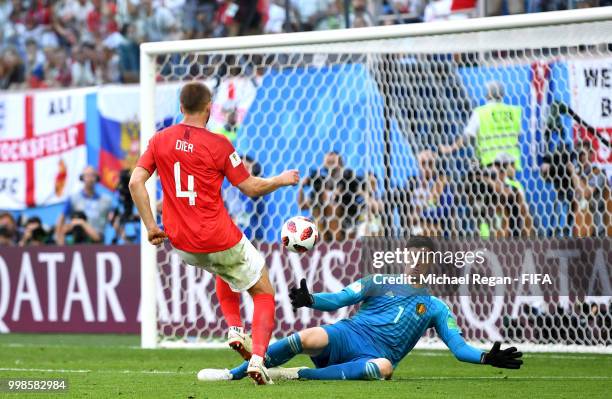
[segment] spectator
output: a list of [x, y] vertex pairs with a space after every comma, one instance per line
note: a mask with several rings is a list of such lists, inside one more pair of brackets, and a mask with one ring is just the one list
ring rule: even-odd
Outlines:
[[488, 182], [490, 186], [495, 188], [497, 202], [497, 213], [499, 225], [493, 225], [495, 237], [532, 237], [534, 232], [532, 219], [525, 195], [525, 191], [523, 185], [516, 179], [514, 159], [510, 154], [500, 153], [495, 160], [494, 164], [495, 168], [495, 173], [484, 177]]
[[84, 212], [80, 211], [72, 211], [70, 221], [62, 226], [62, 236], [65, 244], [70, 245], [77, 244], [98, 243], [103, 241], [103, 236], [87, 221], [87, 217]]
[[[357, 218], [363, 207], [364, 199], [364, 185], [362, 179], [355, 174], [351, 169], [345, 168], [343, 160], [339, 153], [334, 150], [325, 155], [323, 166], [316, 170], [311, 171], [310, 175], [304, 178], [300, 184], [298, 194], [298, 204], [301, 209], [310, 209], [324, 241], [342, 241], [355, 235]], [[310, 188], [310, 194], [306, 196], [304, 190], [305, 186]]]
[[97, 82], [101, 83], [121, 83], [121, 74], [120, 57], [116, 50], [123, 44], [123, 39], [119, 33], [115, 33], [107, 38], [103, 41], [101, 48], [102, 48], [100, 56], [98, 58], [98, 64], [96, 67]]
[[357, 237], [372, 236], [379, 236], [383, 235], [383, 225], [381, 216], [384, 211], [384, 206], [378, 188], [378, 181], [376, 175], [370, 171], [367, 175], [367, 190], [365, 194], [365, 206], [366, 212], [360, 213], [359, 220], [360, 223], [357, 229]]
[[48, 239], [48, 235], [46, 230], [45, 230], [39, 217], [33, 216], [26, 221], [21, 239], [19, 242], [19, 246], [32, 246], [46, 244]]
[[[25, 18], [23, 24], [23, 34], [24, 40], [35, 40], [42, 49], [43, 35], [44, 28], [40, 25], [36, 25], [33, 18]], [[48, 37], [45, 37], [45, 45], [49, 41]]]
[[464, 136], [456, 140], [453, 144], [446, 146], [441, 146], [440, 152], [444, 154], [451, 153], [463, 147], [468, 140], [474, 145], [481, 169], [492, 165], [496, 157], [501, 153], [506, 153], [514, 157], [516, 170], [521, 171], [521, 152], [519, 144], [519, 135], [521, 134], [522, 112], [521, 106], [506, 105], [503, 101], [505, 90], [502, 82], [492, 81], [487, 83], [486, 104], [475, 109], [472, 114], [464, 132]]
[[[587, 226], [586, 235], [591, 236], [592, 235], [605, 237], [610, 224], [609, 216], [606, 211], [608, 202], [611, 196], [606, 174], [598, 167], [592, 163], [594, 154], [591, 143], [587, 141], [582, 141], [576, 145], [577, 157], [577, 164], [574, 170], [573, 179], [574, 186], [577, 187], [576, 194], [578, 205], [578, 212], [587, 215], [592, 226]], [[579, 224], [578, 220], [575, 224]]]
[[185, 0], [184, 15], [183, 21], [185, 34], [185, 39], [203, 38], [209, 35], [213, 32], [213, 23], [218, 5], [216, 0]]
[[162, 5], [153, 8], [153, 0], [143, 0], [140, 10], [140, 20], [142, 32], [146, 41], [160, 41], [173, 39], [177, 31], [177, 21], [169, 9]]
[[10, 212], [4, 212], [0, 214], [0, 245], [14, 245], [17, 240], [17, 224], [14, 218]]
[[440, 146], [440, 154], [446, 154], [451, 153], [463, 147], [469, 142], [474, 149], [479, 162], [477, 169], [470, 172], [467, 177], [465, 187], [468, 203], [478, 224], [478, 230], [481, 237], [486, 238], [490, 236], [492, 230], [500, 231], [499, 214], [499, 207], [505, 205], [498, 202], [507, 199], [505, 185], [498, 182], [496, 178], [497, 174], [493, 164], [500, 154], [505, 154], [512, 157], [515, 163], [514, 167], [515, 171], [521, 171], [521, 152], [519, 140], [522, 128], [522, 110], [520, 106], [508, 105], [503, 102], [505, 91], [501, 82], [491, 81], [486, 84], [486, 104], [475, 108], [464, 131], [463, 136], [457, 139], [453, 144]]
[[319, 19], [327, 15], [327, 12], [334, 0], [291, 0], [291, 5], [297, 17], [299, 24], [299, 30], [306, 31], [310, 31], [314, 29]]
[[[99, 175], [93, 167], [87, 166], [81, 175], [81, 180], [83, 183], [83, 190], [70, 196], [66, 203], [63, 211], [58, 220], [56, 227], [56, 240], [59, 245], [65, 244], [65, 237], [67, 233], [76, 233], [77, 237], [72, 237], [73, 240], [82, 238], [94, 242], [99, 242], [103, 241], [105, 227], [108, 215], [111, 209], [111, 198], [97, 192], [96, 186], [99, 181]], [[81, 236], [80, 233], [86, 233]]]
[[11, 15], [13, 12], [13, 4], [12, 0], [0, 0], [0, 24], [4, 25], [9, 23]]
[[238, 124], [237, 108], [233, 101], [227, 101], [223, 106], [222, 111], [226, 121], [226, 123], [215, 132], [222, 134], [226, 137], [232, 142], [235, 142], [237, 135], [239, 125]]
[[[345, 27], [344, 0], [290, 0], [290, 20], [286, 22], [285, 0], [167, 0], [161, 1], [139, 0], [34, 0], [30, 1], [0, 0], [0, 39], [5, 49], [15, 47], [22, 62], [11, 62], [4, 66], [5, 61], [0, 62], [0, 89], [77, 86], [92, 84], [88, 62], [96, 75], [96, 83], [136, 82], [139, 68], [137, 47], [143, 40], [152, 41], [261, 33], [276, 33], [286, 30], [325, 30]], [[474, 8], [477, 0], [386, 0], [382, 2], [371, 0], [350, 0], [349, 25], [353, 27], [375, 26], [381, 10], [387, 14], [410, 13], [416, 17], [384, 18], [383, 23], [425, 21], [462, 17], [457, 11]], [[64, 47], [66, 61], [72, 55], [74, 63], [70, 62], [58, 79], [45, 77], [43, 62], [54, 63], [55, 51], [59, 47]], [[525, 6], [522, 1], [485, 0], [492, 14], [524, 12]], [[567, 8], [567, 2], [560, 0], [529, 0], [529, 10], [554, 10]], [[611, 5], [612, 0], [581, 0], [574, 2], [574, 7], [579, 8]], [[95, 43], [97, 55], [83, 58], [84, 43]], [[33, 49], [32, 40], [38, 44], [38, 49], [44, 49], [46, 56], [42, 63]], [[123, 41], [108, 45], [108, 36], [121, 37], [118, 26], [122, 26]], [[21, 79], [21, 64], [25, 66], [25, 76]], [[26, 41], [32, 49], [25, 53]], [[67, 77], [74, 73], [73, 82]]]
[[68, 13], [62, 13], [63, 7], [60, 9], [62, 1], [55, 5], [55, 11], [53, 19], [53, 29], [58, 36], [61, 45], [69, 49], [77, 44], [79, 35], [78, 25], [77, 25], [73, 16]]
[[34, 71], [42, 71], [44, 67], [45, 60], [45, 56], [38, 46], [37, 42], [31, 38], [26, 41], [26, 59], [25, 64], [26, 74], [30, 79], [29, 85], [32, 86], [31, 78]]
[[77, 32], [84, 32], [87, 28], [87, 17], [94, 10], [94, 6], [90, 0], [64, 0], [57, 3], [55, 10], [56, 16], [65, 21], [71, 21], [71, 24]]
[[447, 178], [443, 171], [439, 159], [432, 150], [423, 150], [418, 155], [419, 175], [408, 180], [407, 197], [402, 203], [408, 206], [402, 221], [402, 228], [409, 230], [410, 234], [439, 237], [448, 235], [452, 222], [452, 198]]
[[72, 83], [71, 69], [69, 65], [68, 58], [65, 48], [56, 48], [48, 59], [48, 63], [45, 68], [44, 75], [44, 79], [46, 87], [67, 87]]
[[525, 0], [485, 0], [485, 8], [486, 16], [497, 16], [504, 15], [504, 9], [505, 7], [508, 14], [521, 14], [525, 13]]
[[87, 19], [86, 21], [88, 34], [96, 41], [102, 40], [113, 33], [118, 31], [118, 27], [115, 18], [116, 8], [114, 3], [101, 0], [92, 0], [93, 6], [92, 10], [87, 15]]
[[30, 8], [27, 12], [27, 17], [32, 18], [37, 25], [41, 25], [46, 26], [51, 25], [53, 12], [51, 5], [52, 1], [48, 0], [32, 0], [30, 3]]
[[122, 83], [137, 83], [139, 79], [140, 62], [139, 47], [140, 38], [137, 35], [136, 27], [132, 24], [126, 24], [122, 29], [123, 42], [119, 46], [117, 50], [119, 57], [120, 78]]
[[0, 247], [3, 246], [13, 246], [14, 242], [13, 237], [6, 227], [0, 225]]
[[264, 33], [268, 34], [271, 33], [279, 33], [283, 32], [283, 27], [285, 26], [286, 18], [286, 12], [283, 0], [271, 0], [269, 5], [268, 14], [268, 19], [264, 27]]
[[468, 15], [463, 13], [455, 13], [453, 7], [456, 0], [435, 0], [429, 2], [425, 8], [423, 16], [423, 21], [428, 22], [448, 20], [459, 19], [464, 19], [468, 18]]
[[131, 171], [130, 169], [124, 169], [120, 171], [118, 182], [115, 191], [114, 209], [111, 213], [110, 218], [112, 226], [115, 231], [115, 236], [112, 240], [112, 244], [121, 244], [131, 242], [139, 242], [140, 230], [140, 220], [128, 187]]
[[574, 225], [574, 194], [575, 190], [573, 184], [573, 163], [576, 157], [569, 144], [561, 142], [556, 145], [552, 151], [544, 155], [540, 169], [542, 176], [553, 185], [557, 199], [567, 215], [565, 223], [557, 221], [554, 234], [568, 237], [572, 235], [570, 227]]
[[85, 43], [76, 47], [73, 52], [71, 69], [72, 85], [75, 86], [90, 86], [96, 84], [96, 78], [94, 70], [95, 54], [95, 49], [93, 45], [89, 43]]
[[23, 61], [16, 49], [14, 47], [10, 47], [3, 51], [0, 69], [0, 89], [20, 89], [25, 87], [26, 77], [25, 73], [26, 69]]
[[234, 18], [236, 24], [237, 30], [232, 34], [240, 36], [261, 33], [264, 19], [263, 10], [261, 7], [262, 1], [252, 0], [234, 0], [234, 4], [238, 3], [238, 8]]
[[[332, 1], [329, 5], [327, 12], [321, 17], [318, 20], [315, 27], [316, 30], [327, 30], [345, 28], [346, 26], [346, 21], [341, 9], [338, 5], [338, 1]], [[353, 27], [360, 27], [354, 25], [364, 24], [368, 25], [361, 16], [358, 22], [353, 21]]]
[[352, 11], [350, 15], [351, 27], [357, 28], [362, 27], [372, 26], [376, 23], [374, 18], [368, 9], [368, 2], [365, 0], [352, 0]]

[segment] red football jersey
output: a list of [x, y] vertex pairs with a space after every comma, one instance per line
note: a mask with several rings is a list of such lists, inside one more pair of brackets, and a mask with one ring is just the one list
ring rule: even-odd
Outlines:
[[169, 127], [158, 133], [150, 140], [147, 149], [138, 162], [138, 166], [145, 168], [151, 174], [157, 169], [161, 182], [163, 193], [162, 217], [164, 228], [173, 246], [184, 251], [198, 253], [208, 253], [221, 251], [231, 248], [241, 240], [242, 233], [231, 219], [224, 205], [221, 194], [222, 183], [225, 176], [235, 187], [249, 177], [249, 173], [229, 140], [222, 135], [213, 133], [205, 129], [183, 124], [178, 124]]

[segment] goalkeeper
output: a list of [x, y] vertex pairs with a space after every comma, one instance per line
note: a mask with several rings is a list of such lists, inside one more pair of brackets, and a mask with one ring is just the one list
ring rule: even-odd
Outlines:
[[[495, 343], [490, 351], [486, 352], [471, 346], [464, 341], [454, 316], [444, 302], [427, 294], [424, 289], [411, 288], [410, 295], [393, 295], [397, 288], [375, 284], [370, 276], [353, 283], [337, 293], [309, 293], [305, 280], [301, 281], [300, 287], [290, 289], [290, 298], [294, 308], [307, 307], [324, 311], [331, 311], [361, 302], [360, 310], [352, 317], [330, 325], [305, 329], [270, 345], [266, 355], [265, 364], [270, 378], [326, 380], [371, 380], [390, 379], [397, 364], [410, 352], [427, 329], [432, 326], [457, 359], [464, 362], [518, 370], [523, 362], [520, 353], [514, 346], [501, 351], [499, 342]], [[198, 374], [199, 380], [239, 380], [246, 376], [248, 361], [231, 370], [203, 369]], [[309, 355], [316, 368], [272, 368], [282, 365], [298, 354]], [[407, 245], [411, 249], [434, 251], [433, 240], [423, 237], [412, 237]], [[413, 270], [417, 273], [427, 273], [429, 265], [417, 264]]]

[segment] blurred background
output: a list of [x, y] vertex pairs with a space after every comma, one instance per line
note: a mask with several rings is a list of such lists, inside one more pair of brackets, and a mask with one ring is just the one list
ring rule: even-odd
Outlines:
[[[225, 183], [223, 196], [234, 221], [266, 254], [278, 277], [289, 281], [300, 263], [276, 256], [279, 227], [286, 218], [300, 213], [315, 219], [326, 246], [320, 246], [323, 258], [335, 244], [354, 243], [356, 238], [377, 235], [427, 234], [443, 237], [542, 239], [585, 237], [604, 240], [612, 236], [611, 164], [612, 108], [609, 95], [612, 79], [610, 39], [595, 29], [596, 44], [548, 48], [481, 51], [468, 43], [455, 50], [366, 56], [358, 50], [344, 54], [165, 54], [156, 58], [156, 126], [160, 129], [180, 120], [177, 99], [180, 82], [195, 79], [205, 81], [215, 92], [209, 129], [230, 139], [253, 175], [268, 175], [289, 167], [299, 167], [303, 179], [298, 187], [251, 200]], [[138, 332], [138, 287], [140, 222], [126, 184], [140, 152], [139, 45], [143, 42], [329, 30], [450, 20], [609, 6], [612, 0], [121, 0], [0, 1], [0, 331], [63, 331]], [[609, 343], [612, 320], [608, 295], [597, 299], [571, 302], [566, 300], [512, 306], [490, 319], [490, 334], [504, 323], [512, 326], [510, 338], [536, 342]], [[517, 123], [503, 128], [518, 138], [503, 151], [489, 149], [488, 157], [460, 140], [488, 133], [480, 112], [486, 106], [494, 106]], [[356, 270], [334, 262], [332, 279], [321, 279], [318, 289], [335, 290], [354, 277]], [[609, 252], [586, 251], [584, 277], [609, 260]], [[213, 300], [201, 294], [201, 309], [215, 308], [204, 316], [214, 334], [222, 331]], [[39, 296], [59, 295], [42, 316], [33, 299], [35, 290]], [[525, 246], [509, 251], [508, 270], [519, 270]], [[467, 338], [480, 339], [482, 326], [475, 322]], [[178, 266], [168, 251], [160, 264]], [[80, 283], [91, 286], [94, 309]], [[283, 320], [293, 324], [295, 316], [286, 306]], [[462, 323], [468, 324], [456, 301], [452, 304]], [[302, 264], [304, 270], [320, 269], [317, 256], [313, 264]], [[64, 304], [62, 321], [58, 317], [57, 302]], [[52, 286], [55, 269], [61, 289]], [[343, 253], [354, 257], [354, 244]], [[571, 333], [558, 333], [556, 326], [567, 328]], [[112, 300], [114, 287], [120, 300]], [[528, 29], [520, 32], [529, 41]]]

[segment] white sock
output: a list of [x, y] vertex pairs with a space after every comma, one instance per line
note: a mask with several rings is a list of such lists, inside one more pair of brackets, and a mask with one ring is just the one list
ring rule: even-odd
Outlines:
[[261, 356], [253, 354], [250, 359], [249, 364], [263, 365], [263, 359]]

